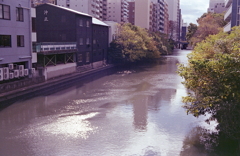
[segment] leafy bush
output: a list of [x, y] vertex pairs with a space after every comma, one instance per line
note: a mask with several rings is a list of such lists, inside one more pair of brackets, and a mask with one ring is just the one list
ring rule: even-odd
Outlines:
[[189, 54], [189, 61], [187, 66], [180, 63], [178, 73], [186, 80], [183, 82], [187, 89], [191, 90], [188, 96], [184, 97], [183, 100], [185, 103], [184, 107], [187, 109], [187, 112], [192, 114], [195, 116], [203, 115], [209, 112], [212, 116], [206, 121], [208, 122], [212, 120], [217, 120], [219, 124], [217, 128], [222, 132], [235, 139], [240, 139], [240, 69], [240, 27], [235, 27], [230, 34], [222, 32], [216, 35], [211, 35], [205, 40], [197, 44], [192, 53]]

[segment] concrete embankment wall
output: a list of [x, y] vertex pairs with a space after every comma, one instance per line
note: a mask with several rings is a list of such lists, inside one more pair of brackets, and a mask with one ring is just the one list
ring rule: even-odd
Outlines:
[[15, 90], [25, 87], [37, 84], [42, 83], [45, 81], [45, 77], [43, 76], [38, 76], [40, 77], [30, 78], [25, 78], [21, 80], [14, 81], [9, 83], [4, 83], [0, 84], [0, 94], [3, 93], [4, 93]]
[[76, 63], [67, 63], [69, 64], [65, 64], [54, 66], [50, 66], [43, 68], [43, 75], [45, 76], [45, 80], [46, 80], [57, 77], [63, 75], [71, 74], [72, 73], [76, 72]]
[[57, 78], [48, 80], [38, 84], [36, 84], [18, 89], [2, 93], [0, 93], [0, 109], [2, 109], [6, 107], [19, 100], [29, 98], [46, 93], [52, 92], [57, 90], [58, 91], [62, 88], [66, 88], [77, 81], [81, 81], [80, 80], [92, 75], [96, 74], [101, 73], [104, 71], [109, 71], [107, 70], [116, 67], [113, 65], [109, 65], [104, 67], [103, 67], [86, 71], [81, 73], [77, 72], [59, 77]]

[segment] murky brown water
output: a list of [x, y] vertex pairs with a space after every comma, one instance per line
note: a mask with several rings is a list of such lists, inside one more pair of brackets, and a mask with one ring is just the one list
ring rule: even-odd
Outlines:
[[176, 64], [187, 62], [186, 54], [191, 51], [178, 51], [174, 55], [166, 57], [161, 63], [154, 65], [144, 65], [127, 69], [118, 71], [114, 74], [102, 77], [91, 82], [87, 82], [82, 85], [79, 83], [72, 87], [47, 96], [41, 96], [15, 103], [0, 112], [0, 155], [3, 156], [112, 156], [166, 156], [189, 155], [205, 155], [205, 151], [190, 147], [191, 145], [191, 136], [196, 133], [196, 127], [203, 126], [207, 127], [211, 130], [211, 126], [206, 125], [203, 118], [195, 118], [190, 115], [186, 115], [185, 111], [182, 107], [181, 97], [186, 95], [186, 90], [181, 83], [182, 79], [176, 73], [177, 68]]

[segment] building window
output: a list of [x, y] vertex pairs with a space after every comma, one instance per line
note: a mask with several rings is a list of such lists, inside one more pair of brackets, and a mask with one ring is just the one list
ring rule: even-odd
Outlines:
[[11, 35], [0, 35], [0, 47], [11, 47]]
[[96, 44], [96, 39], [94, 39], [93, 42], [93, 44]]
[[80, 38], [79, 41], [79, 45], [83, 45], [83, 38]]
[[0, 4], [0, 19], [3, 19], [10, 20], [10, 6], [6, 5]]
[[86, 27], [89, 27], [89, 21], [86, 21]]
[[89, 62], [90, 60], [90, 53], [88, 52], [86, 52], [86, 62]]
[[24, 36], [22, 35], [17, 35], [17, 46], [20, 47], [24, 47]]
[[19, 21], [24, 21], [23, 14], [23, 8], [16, 8], [16, 20]]
[[78, 54], [78, 62], [82, 62], [82, 54]]
[[90, 43], [89, 38], [86, 39], [86, 44], [89, 45]]
[[36, 32], [36, 18], [32, 18], [32, 32]]
[[79, 21], [79, 26], [83, 26], [83, 20], [81, 18]]

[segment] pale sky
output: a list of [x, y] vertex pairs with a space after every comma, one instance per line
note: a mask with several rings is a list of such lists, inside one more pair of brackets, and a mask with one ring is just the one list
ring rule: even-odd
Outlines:
[[182, 17], [184, 21], [184, 23], [193, 23], [197, 24], [197, 22], [196, 20], [204, 13], [206, 13], [209, 6], [209, 0], [180, 0], [180, 6], [182, 13]]

